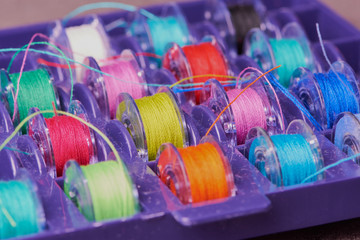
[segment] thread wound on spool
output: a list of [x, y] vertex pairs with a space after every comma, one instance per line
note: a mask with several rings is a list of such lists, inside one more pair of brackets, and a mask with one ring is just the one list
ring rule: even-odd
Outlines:
[[[158, 174], [160, 178], [170, 189], [184, 204], [193, 203], [197, 203], [212, 200], [227, 198], [234, 194], [235, 188], [231, 171], [226, 158], [224, 157], [223, 153], [219, 153], [218, 149], [212, 143], [203, 143], [195, 147], [193, 146], [185, 148], [181, 148], [177, 149], [181, 159], [178, 158], [171, 147], [165, 148], [161, 154], [160, 154], [157, 166], [158, 170]], [[183, 175], [180, 165], [184, 167], [186, 176]], [[171, 173], [167, 172], [170, 168]]]
[[320, 87], [324, 99], [326, 111], [327, 121], [327, 128], [332, 128], [333, 125], [336, 118], [340, 113], [344, 112], [359, 113], [359, 104], [355, 96], [354, 90], [348, 81], [344, 74], [339, 73], [335, 73], [330, 70], [328, 74], [316, 73], [314, 75]]
[[159, 93], [152, 96], [134, 100], [139, 110], [143, 124], [145, 132], [148, 150], [148, 156], [150, 161], [156, 159], [157, 149], [164, 143], [171, 143], [178, 147], [182, 147], [184, 140], [183, 127], [181, 122], [179, 121], [178, 114], [179, 109], [175, 107], [172, 100], [167, 93]]
[[28, 185], [20, 181], [13, 180], [6, 182], [0, 181], [0, 239], [4, 239], [36, 233], [38, 233], [41, 229], [39, 228], [37, 210], [37, 201], [39, 200], [34, 199], [34, 195]]
[[[19, 86], [19, 93], [17, 101], [17, 107], [19, 114], [19, 122], [26, 118], [31, 107], [36, 107], [42, 110], [48, 110], [53, 108], [52, 102], [56, 103], [56, 96], [48, 72], [44, 69], [41, 68], [36, 70], [23, 72], [22, 77]], [[15, 73], [13, 74], [9, 74], [10, 79], [14, 87], [14, 93], [17, 89], [17, 81], [20, 73]], [[10, 114], [13, 115], [14, 109], [14, 96], [8, 94], [7, 99], [9, 103], [10, 110]], [[52, 112], [44, 115], [45, 119], [53, 116]], [[27, 132], [25, 125], [22, 129], [23, 133]]]
[[[203, 74], [220, 75], [228, 75], [228, 67], [225, 59], [221, 52], [210, 42], [205, 42], [197, 45], [184, 46], [182, 49], [189, 64], [192, 76], [205, 75]], [[192, 79], [194, 83], [205, 83], [209, 78], [203, 77], [205, 78], [194, 78]], [[201, 95], [200, 91], [195, 91], [196, 102], [198, 105], [201, 101]], [[169, 62], [164, 62], [164, 67], [170, 69], [172, 68]], [[167, 56], [165, 58], [171, 58], [173, 57]], [[171, 54], [171, 51], [166, 54]], [[184, 77], [191, 77], [189, 76], [181, 76]]]
[[150, 30], [152, 43], [154, 48], [155, 54], [159, 56], [163, 56], [166, 50], [166, 46], [170, 43], [174, 42], [181, 46], [181, 47], [187, 45], [189, 42], [189, 31], [186, 25], [181, 22], [179, 22], [177, 18], [170, 16], [169, 17], [159, 18], [154, 19], [148, 18], [147, 21]]
[[255, 9], [253, 5], [234, 5], [228, 7], [229, 13], [230, 11], [231, 20], [234, 26], [235, 30], [235, 35], [237, 46], [238, 53], [241, 54], [243, 50], [243, 45], [246, 34], [253, 28], [260, 27], [261, 22], [260, 18]]
[[[274, 135], [270, 137], [274, 145], [281, 172], [281, 185], [288, 186], [299, 184], [305, 179], [317, 171], [317, 167], [309, 144], [303, 136], [299, 134], [295, 134], [291, 135]], [[267, 177], [272, 177], [269, 175], [274, 174], [275, 163], [269, 160], [269, 156], [265, 155], [261, 154], [258, 156], [259, 152], [264, 151], [264, 145], [261, 143], [264, 141], [264, 137], [259, 137], [254, 139], [249, 150], [249, 162], [256, 166], [263, 175]], [[316, 181], [317, 178], [313, 177], [310, 181]]]
[[[74, 26], [65, 28], [65, 32], [67, 36], [74, 60], [81, 63], [84, 61], [85, 56], [91, 56], [98, 60], [107, 58], [109, 56], [107, 47], [109, 46], [104, 39], [104, 36], [101, 36], [101, 32], [94, 26], [90, 24], [84, 24], [79, 26]], [[81, 69], [76, 68], [76, 73], [79, 77]]]
[[[237, 141], [238, 144], [242, 144], [245, 142], [246, 136], [250, 129], [254, 127], [261, 127], [267, 130], [267, 125], [265, 111], [264, 109], [268, 108], [269, 104], [266, 98], [262, 99], [257, 92], [253, 88], [249, 88], [231, 105], [235, 123], [236, 127]], [[231, 102], [239, 95], [242, 90], [238, 89], [228, 90], [227, 93], [228, 97], [230, 102]]]
[[279, 80], [281, 84], [285, 87], [289, 87], [290, 81], [291, 76], [294, 70], [299, 67], [307, 67], [305, 60], [305, 54], [300, 44], [297, 40], [293, 39], [269, 39], [270, 44], [273, 50], [274, 57], [277, 64], [284, 66], [278, 69], [277, 72], [279, 76]]
[[118, 60], [114, 60], [101, 67], [102, 71], [119, 78], [130, 83], [125, 83], [117, 80], [107, 75], [103, 75], [105, 83], [105, 86], [108, 98], [108, 102], [110, 111], [110, 117], [114, 118], [116, 114], [116, 100], [119, 93], [126, 92], [128, 93], [135, 99], [141, 98], [145, 96], [145, 92], [144, 85], [136, 84], [142, 82], [136, 71], [130, 62], [126, 61]]
[[53, 150], [54, 154], [57, 176], [62, 176], [63, 170], [66, 162], [72, 159], [76, 160], [80, 165], [88, 165], [90, 161], [94, 154], [93, 149], [89, 128], [77, 120], [73, 118], [66, 116], [57, 116], [49, 119], [45, 119], [46, 123], [48, 127]]
[[[101, 221], [132, 216], [138, 212], [138, 202], [134, 194], [132, 182], [123, 163], [110, 160], [86, 166], [82, 166], [81, 170], [85, 179], [81, 179], [80, 185], [76, 186], [69, 185], [69, 179], [79, 177], [72, 174], [76, 174], [71, 167], [67, 168], [65, 171], [65, 179], [64, 190], [68, 197], [74, 201], [80, 210], [89, 221]], [[91, 210], [94, 213], [88, 214], [89, 206], [84, 206], [82, 205], [85, 199], [79, 199], [78, 193], [85, 189], [77, 189], [74, 194], [73, 189], [77, 187], [83, 188], [87, 185], [90, 195], [90, 201], [86, 200], [92, 203]], [[90, 218], [91, 215], [95, 218]]]

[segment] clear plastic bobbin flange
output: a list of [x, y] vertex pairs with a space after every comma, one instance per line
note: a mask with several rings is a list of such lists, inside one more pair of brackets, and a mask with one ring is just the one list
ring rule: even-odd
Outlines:
[[[265, 130], [259, 127], [251, 129], [247, 137], [248, 140], [253, 139], [257, 141], [257, 146], [253, 150], [249, 152], [249, 160], [251, 155], [253, 155], [254, 162], [251, 163], [266, 177], [275, 185], [279, 187], [284, 185], [282, 173], [282, 168], [276, 148], [271, 138]], [[308, 125], [304, 121], [300, 120], [293, 120], [289, 125], [287, 129], [286, 134], [298, 134], [302, 135], [309, 144], [313, 158], [314, 163], [316, 167], [316, 171], [320, 170], [324, 166], [324, 162], [319, 143], [316, 136]], [[317, 174], [317, 180], [325, 179], [325, 173]]]
[[[355, 114], [348, 112], [346, 112], [340, 115], [339, 115], [333, 127], [332, 140], [334, 144], [346, 154], [349, 156], [352, 156], [360, 153], [360, 114]], [[358, 164], [360, 164], [360, 156], [353, 159]]]
[[[48, 127], [46, 123], [45, 119], [41, 113], [29, 120], [27, 128], [29, 136], [34, 140], [38, 147], [44, 159], [47, 170], [51, 177], [55, 178], [60, 177], [57, 172], [56, 165], [56, 158], [55, 160], [53, 145], [51, 141], [50, 134]], [[69, 106], [69, 112], [75, 115], [88, 122], [89, 120], [85, 109], [81, 103], [77, 100], [73, 100]], [[89, 132], [90, 139], [86, 139], [90, 154], [92, 151], [93, 155], [88, 157], [90, 157], [89, 162], [90, 164], [94, 163], [98, 161], [97, 156], [97, 152], [94, 133], [92, 129], [88, 128]], [[30, 114], [40, 111], [36, 108], [32, 108], [29, 113]], [[88, 127], [82, 124], [82, 127], [86, 128]]]

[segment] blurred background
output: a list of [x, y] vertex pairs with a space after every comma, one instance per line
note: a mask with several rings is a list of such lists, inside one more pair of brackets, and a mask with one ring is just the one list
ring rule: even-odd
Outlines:
[[[42, 22], [61, 18], [77, 7], [84, 4], [94, 2], [98, 2], [101, 0], [0, 0], [1, 5], [0, 10], [0, 29], [21, 25]], [[360, 4], [360, 0], [320, 0], [353, 24], [360, 30], [360, 18], [359, 14]], [[116, 2], [120, 2], [130, 4], [137, 6], [143, 6], [155, 4], [161, 4], [169, 1], [163, 0], [110, 0]], [[107, 9], [96, 12], [112, 11]]]

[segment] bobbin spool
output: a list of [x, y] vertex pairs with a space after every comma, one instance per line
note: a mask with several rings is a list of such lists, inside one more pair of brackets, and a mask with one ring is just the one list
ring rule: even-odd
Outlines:
[[[290, 92], [295, 95], [299, 97], [304, 106], [308, 109], [311, 114], [316, 120], [324, 128], [322, 129], [327, 129], [328, 122], [325, 102], [323, 94], [319, 85], [313, 73], [309, 69], [303, 68], [299, 68], [294, 71], [291, 79]], [[333, 62], [329, 71], [333, 69], [336, 72], [343, 74], [346, 78], [351, 86], [358, 104], [360, 103], [360, 87], [358, 81], [354, 72], [350, 66], [346, 62], [342, 61]]]
[[[83, 68], [80, 75], [80, 82], [84, 84], [88, 87], [95, 98], [103, 115], [108, 119], [110, 119], [110, 110], [108, 94], [106, 89], [104, 77], [101, 73], [90, 70]], [[128, 61], [137, 73], [138, 78], [140, 83], [144, 83], [144, 86], [142, 90], [142, 95], [146, 96], [148, 91], [147, 89], [145, 75], [144, 71], [140, 67], [137, 58], [131, 50], [125, 50], [120, 54], [119, 58]], [[101, 64], [99, 65], [97, 61], [92, 57], [88, 57], [84, 59], [84, 64], [90, 67], [101, 71]], [[133, 84], [131, 83], [127, 83], [123, 82], [123, 84]], [[116, 61], [115, 59], [111, 61]]]
[[[154, 40], [147, 21], [148, 17], [144, 16], [140, 11], [137, 11], [131, 24], [129, 28], [127, 29], [126, 34], [129, 36], [133, 36], [137, 41], [140, 45], [143, 52], [148, 52], [158, 54], [154, 46]], [[180, 9], [176, 3], [170, 3], [163, 6], [159, 18], [174, 17], [177, 21], [183, 33], [188, 34], [183, 41], [187, 44], [193, 43], [193, 38], [190, 32], [189, 33], [189, 28], [186, 20], [183, 14]], [[150, 68], [158, 68], [159, 64], [159, 60], [154, 59], [150, 59]], [[161, 50], [166, 50], [165, 48]]]
[[[189, 178], [187, 174], [185, 165], [183, 160], [177, 148], [173, 144], [169, 143], [163, 143], [159, 149], [156, 162], [156, 173], [161, 179], [165, 184], [168, 188], [175, 187], [175, 194], [178, 198], [183, 204], [194, 204], [193, 202]], [[228, 193], [228, 197], [235, 196], [237, 191], [236, 187], [234, 183], [234, 178], [229, 161], [220, 144], [212, 136], [208, 136], [201, 139], [200, 144], [209, 143], [213, 145], [216, 149], [220, 156], [224, 169], [229, 192]]]
[[[1, 177], [0, 182], [5, 180], [5, 182], [10, 180], [11, 181], [18, 181], [24, 183], [30, 191], [31, 195], [31, 199], [34, 201], [34, 205], [36, 210], [37, 227], [39, 231], [40, 232], [46, 229], [46, 219], [43, 206], [38, 187], [32, 176], [29, 173], [29, 172], [24, 169], [18, 169], [18, 172], [17, 172], [15, 177], [11, 179], [5, 179]], [[27, 221], [24, 219], [22, 219], [22, 221]], [[14, 227], [18, 226], [17, 225], [16, 223]], [[12, 219], [15, 220], [17, 219]], [[15, 237], [17, 236], [12, 236]]]
[[[13, 112], [10, 108], [10, 104], [9, 103], [8, 98], [10, 98], [14, 100], [14, 97], [16, 93], [16, 91], [14, 91], [14, 86], [10, 79], [9, 73], [5, 70], [4, 69], [0, 69], [0, 78], [1, 90], [0, 88], [1, 96], [1, 100], [8, 112], [9, 113]], [[38, 69], [45, 70], [49, 77], [49, 82], [51, 83], [53, 91], [54, 91], [56, 103], [55, 101], [54, 103], [56, 107], [60, 106], [60, 102], [58, 93], [57, 89], [54, 85], [54, 79], [51, 73], [47, 67], [46, 66], [42, 66]], [[20, 123], [20, 120], [19, 107], [16, 107], [16, 112], [14, 122], [13, 120], [13, 125], [16, 126]]]
[[[355, 114], [348, 112], [346, 112], [339, 115], [333, 127], [332, 136], [332, 142], [348, 156], [352, 156], [360, 153], [360, 114]], [[358, 164], [360, 164], [360, 157], [356, 157], [353, 161]]]
[[[88, 182], [79, 164], [75, 160], [71, 160], [66, 163], [64, 170], [64, 182], [68, 187], [68, 196], [70, 199], [76, 206], [85, 217], [87, 219], [90, 221], [95, 221], [95, 214], [94, 205], [89, 187]], [[129, 176], [129, 178], [131, 181], [132, 189], [132, 193], [135, 201], [136, 201], [135, 205], [139, 205], [138, 200], [138, 192], [136, 188], [133, 184]], [[107, 161], [113, 161], [112, 159]]]
[[[137, 148], [138, 154], [141, 159], [146, 162], [152, 160], [148, 158], [148, 148], [143, 121], [141, 117], [140, 112], [133, 98], [127, 93], [121, 93], [118, 98], [117, 105], [118, 107], [116, 115], [119, 120], [123, 123], [130, 133], [132, 137]], [[186, 126], [185, 118], [176, 97], [172, 91], [168, 87], [164, 87], [159, 89], [158, 93], [164, 92], [169, 96], [176, 110], [178, 120], [184, 137], [183, 142], [183, 146], [189, 146], [189, 141], [188, 132]], [[121, 117], [121, 119], [118, 118]]]
[[[163, 67], [169, 70], [175, 77], [178, 80], [184, 79], [193, 76], [192, 69], [191, 71], [191, 66], [182, 48], [177, 44], [173, 43], [166, 54], [163, 60]], [[222, 56], [227, 68], [226, 70], [228, 75], [232, 75], [232, 72], [229, 66], [228, 60], [225, 56], [224, 52], [221, 47], [217, 42], [216, 38], [212, 36], [208, 36], [201, 42], [210, 42], [217, 50], [221, 56]], [[192, 91], [184, 93], [188, 101], [191, 105], [195, 105], [196, 101], [194, 92]], [[181, 83], [185, 84], [189, 84], [194, 83], [194, 78], [191, 78]]]
[[[225, 2], [217, 0], [208, 0], [206, 2], [204, 16], [205, 19], [213, 23], [218, 30], [220, 35], [225, 41], [228, 48], [231, 56], [235, 57], [242, 49], [238, 49], [236, 42], [236, 30], [231, 18], [231, 15], [227, 5]], [[256, 11], [261, 18], [265, 14], [266, 8], [263, 3], [259, 0], [241, 0], [236, 2], [233, 4], [228, 4], [229, 6], [232, 5], [236, 6], [237, 5], [253, 5]]]
[[[63, 50], [65, 54], [68, 58], [74, 59], [74, 53], [78, 53], [77, 51], [71, 47], [69, 39], [66, 33], [66, 28], [61, 21], [56, 21], [51, 24], [49, 31], [49, 35], [51, 40], [56, 43], [60, 45], [66, 47]], [[92, 28], [93, 26], [102, 38], [103, 46], [106, 50], [107, 57], [112, 56], [117, 54], [117, 52], [113, 46], [112, 46], [104, 28], [102, 21], [95, 15], [90, 15], [83, 20], [78, 26], [85, 25], [90, 25]], [[63, 74], [65, 79], [70, 79], [69, 72], [66, 68]], [[73, 71], [73, 75], [76, 79], [81, 71]], [[79, 53], [83, 55], [84, 59], [90, 53]], [[66, 64], [66, 60], [59, 60], [62, 64]], [[74, 27], [75, 25], [68, 24], [67, 28], [68, 27]]]
[[[250, 87], [257, 92], [262, 100], [266, 119], [267, 130], [270, 135], [283, 133], [285, 130], [285, 124], [282, 118], [282, 108], [280, 104], [276, 93], [271, 89], [266, 81], [263, 78]], [[202, 93], [204, 99], [209, 99], [203, 104], [213, 111], [213, 112], [217, 117], [225, 107], [229, 105], [230, 101], [226, 92], [222, 85], [216, 79], [210, 79], [205, 84]], [[231, 105], [221, 116], [219, 120], [222, 126], [227, 138], [230, 142], [231, 147], [243, 143], [238, 141], [234, 113]], [[251, 70], [244, 73], [243, 78], [239, 85], [235, 88], [242, 89], [255, 80], [260, 74]]]
[[[250, 30], [246, 37], [244, 46], [245, 54], [255, 60], [256, 63], [265, 71], [277, 66], [278, 64], [275, 58], [274, 52], [269, 41], [269, 37], [261, 30], [257, 28]], [[281, 30], [281, 39], [292, 39], [297, 41], [300, 45], [305, 57], [304, 60], [306, 67], [310, 69], [311, 71], [315, 70], [315, 64], [313, 55], [310, 46], [310, 44], [303, 29], [301, 27], [297, 22], [291, 22], [284, 26]], [[277, 69], [272, 72], [279, 80], [278, 70]]]
[[[43, 156], [47, 170], [51, 177], [55, 178], [59, 176], [57, 176], [57, 172], [54, 153], [53, 144], [52, 145], [48, 127], [42, 114], [40, 114], [29, 120], [27, 128], [29, 136], [34, 140]], [[75, 100], [70, 103], [69, 108], [69, 112], [75, 115], [88, 122], [89, 120], [86, 112], [84, 108], [80, 102]], [[90, 135], [90, 139], [87, 139], [87, 142], [89, 149], [92, 148], [93, 155], [90, 159], [89, 164], [95, 163], [98, 161], [97, 156], [97, 151], [95, 139], [93, 131], [89, 128]], [[29, 113], [30, 114], [40, 111], [36, 108], [32, 108]]]
[[[281, 165], [277, 151], [278, 151], [268, 133], [263, 129], [259, 127], [254, 127], [256, 128], [251, 129], [247, 137], [248, 141], [256, 139], [259, 143], [255, 149], [253, 154], [255, 154], [255, 161], [254, 166], [258, 168], [264, 176], [265, 176], [274, 184], [279, 187], [284, 186], [282, 174]], [[300, 120], [293, 120], [289, 125], [287, 129], [286, 134], [298, 134], [305, 138], [308, 143], [310, 147], [313, 158], [314, 163], [316, 167], [316, 171], [320, 170], [324, 166], [324, 162], [319, 143], [317, 138], [311, 129], [304, 121]], [[325, 178], [325, 173], [317, 174], [317, 180], [321, 180]], [[252, 154], [250, 151], [248, 155]]]

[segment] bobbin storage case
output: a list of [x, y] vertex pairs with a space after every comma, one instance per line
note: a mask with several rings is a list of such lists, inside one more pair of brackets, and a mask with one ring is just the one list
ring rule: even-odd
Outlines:
[[[139, 213], [130, 218], [92, 223], [87, 221], [61, 190], [62, 178], [54, 180], [46, 174], [35, 177], [40, 189], [47, 222], [45, 230], [39, 234], [23, 237], [29, 239], [160, 239], [235, 239], [252, 237], [313, 226], [352, 218], [360, 217], [360, 191], [356, 191], [360, 183], [360, 167], [353, 162], [346, 162], [327, 171], [325, 180], [291, 187], [278, 188], [256, 170], [240, 152], [247, 153], [249, 145], [238, 146], [239, 152], [224, 147], [233, 171], [237, 192], [236, 196], [219, 202], [210, 202], [194, 206], [182, 204], [156, 176], [154, 163], [145, 164], [136, 157], [136, 150], [125, 128], [117, 121], [110, 121], [104, 128], [106, 133], [114, 143], [128, 167], [131, 175], [138, 190], [141, 209]], [[295, 12], [313, 44], [317, 41], [315, 23], [319, 22], [323, 38], [332, 42], [341, 50], [349, 64], [359, 73], [360, 69], [360, 32], [343, 19], [335, 14], [318, 1], [310, 0], [297, 1], [293, 0], [263, 0], [269, 11], [275, 11], [281, 7], [288, 7]], [[0, 48], [20, 47], [27, 43], [33, 34], [39, 32], [46, 34], [50, 23], [0, 30]], [[325, 164], [328, 165], [346, 156], [328, 140], [323, 133], [317, 133]], [[196, 23], [203, 20], [205, 2], [198, 1], [179, 4], [189, 23]], [[119, 11], [99, 16], [105, 24], [128, 14]], [[114, 31], [110, 35], [114, 44], [124, 43], [124, 31], [119, 29]], [[0, 67], [6, 68], [10, 58], [8, 54], [1, 54], [0, 59]], [[147, 9], [157, 14], [161, 10], [158, 5]], [[16, 63], [12, 69], [20, 69]], [[282, 106], [289, 109], [294, 106]], [[81, 20], [75, 19], [74, 23]]]

